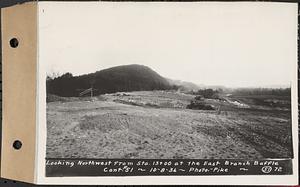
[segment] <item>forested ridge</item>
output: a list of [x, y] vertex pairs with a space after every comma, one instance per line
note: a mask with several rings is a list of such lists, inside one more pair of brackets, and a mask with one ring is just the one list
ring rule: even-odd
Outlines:
[[66, 73], [58, 77], [54, 78], [48, 77], [47, 80], [47, 93], [67, 97], [74, 97], [78, 96], [80, 92], [86, 89], [93, 88], [94, 90], [94, 94], [97, 95], [106, 93], [110, 93], [126, 91], [136, 91], [159, 90], [163, 90], [172, 89], [173, 87], [167, 80], [153, 70], [146, 66], [133, 64], [134, 65], [129, 65], [119, 66], [102, 70], [97, 72], [78, 76], [74, 76], [70, 73]]

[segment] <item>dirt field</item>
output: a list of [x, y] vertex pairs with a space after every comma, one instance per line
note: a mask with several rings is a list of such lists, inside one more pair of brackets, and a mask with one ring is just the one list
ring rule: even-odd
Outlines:
[[[209, 99], [205, 101], [215, 106], [218, 110], [207, 111], [186, 109], [186, 105], [190, 103], [194, 96], [182, 93], [159, 91], [148, 92], [136, 92], [109, 94], [103, 95], [89, 99], [71, 99], [47, 103], [47, 158], [163, 158], [192, 158], [196, 159], [215, 158], [238, 158], [242, 159], [275, 158], [286, 158], [292, 156], [291, 133], [291, 121], [289, 105], [289, 100], [285, 98], [277, 98], [272, 100], [272, 97], [263, 98], [264, 103], [255, 101], [262, 98], [228, 96], [221, 100]], [[269, 103], [277, 103], [276, 107]]]

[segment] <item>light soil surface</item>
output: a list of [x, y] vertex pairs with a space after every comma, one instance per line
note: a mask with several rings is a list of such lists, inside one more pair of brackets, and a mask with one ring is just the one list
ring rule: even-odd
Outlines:
[[[228, 107], [223, 111], [208, 111], [184, 109], [184, 105], [193, 97], [189, 95], [180, 94], [165, 94], [158, 92], [135, 92], [128, 96], [119, 96], [112, 94], [96, 97], [91, 101], [84, 100], [64, 102], [55, 102], [47, 103], [47, 158], [132, 158], [136, 159], [180, 158], [200, 159], [211, 158], [217, 159], [224, 158], [254, 159], [265, 158], [286, 158], [292, 156], [291, 143], [291, 122], [288, 111], [259, 110]], [[144, 101], [153, 103], [155, 99], [155, 104], [148, 104]], [[169, 103], [160, 107], [165, 101]], [[136, 101], [143, 100], [142, 104]]]

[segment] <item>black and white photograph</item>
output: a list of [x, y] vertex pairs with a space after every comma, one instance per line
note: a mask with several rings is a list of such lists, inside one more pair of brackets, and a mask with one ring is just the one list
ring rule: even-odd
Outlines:
[[[39, 41], [40, 45], [39, 57], [46, 69], [46, 115], [47, 125], [46, 158], [65, 159], [180, 159], [290, 159], [294, 157], [292, 134], [292, 89], [297, 63], [296, 20], [291, 19], [294, 15], [290, 7], [274, 3], [265, 6], [243, 3], [232, 4], [200, 3], [134, 3], [104, 3], [88, 6], [76, 6], [76, 3], [65, 6], [57, 6], [53, 9], [41, 8]], [[67, 8], [69, 14], [62, 14]]]

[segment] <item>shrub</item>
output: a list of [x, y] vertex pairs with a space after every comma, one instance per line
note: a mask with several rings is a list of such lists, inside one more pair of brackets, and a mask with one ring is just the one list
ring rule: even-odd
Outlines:
[[202, 110], [215, 110], [215, 108], [211, 105], [205, 104], [204, 102], [200, 102], [196, 100], [192, 100], [190, 104], [188, 106], [187, 104], [187, 109]]

